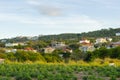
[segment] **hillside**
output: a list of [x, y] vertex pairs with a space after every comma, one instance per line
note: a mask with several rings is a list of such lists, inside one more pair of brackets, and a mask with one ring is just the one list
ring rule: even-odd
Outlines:
[[[39, 37], [39, 40], [67, 40], [65, 39], [69, 40], [68, 39], [74, 40], [72, 39], [78, 39], [92, 37], [96, 38], [101, 37], [112, 37], [116, 38], [115, 34], [119, 32], [120, 32], [120, 28], [113, 29], [111, 28], [109, 29], [103, 29], [95, 31], [88, 32], [78, 33], [79, 34], [72, 33], [68, 33], [56, 35], [50, 35]], [[118, 36], [117, 38], [119, 39]]]
[[[72, 40], [78, 40], [82, 38], [91, 38], [106, 37], [110, 37], [114, 38], [114, 41], [116, 41], [120, 40], [120, 36], [118, 37], [114, 35], [119, 32], [120, 32], [120, 28], [112, 29], [114, 28], [111, 28], [107, 29], [103, 29], [89, 32], [77, 33], [66, 33], [55, 35], [48, 35], [38, 36], [38, 39], [35, 40], [42, 40], [46, 41], [55, 40], [69, 40], [67, 39]], [[25, 42], [31, 40], [26, 37], [21, 37], [23, 38], [19, 37], [14, 37], [16, 38], [6, 39], [7, 42]]]
[[82, 33], [81, 36], [94, 37], [111, 37], [115, 36], [116, 33], [120, 32], [120, 28], [115, 28], [117, 29], [108, 28], [110, 29], [103, 29], [99, 30], [86, 33]]

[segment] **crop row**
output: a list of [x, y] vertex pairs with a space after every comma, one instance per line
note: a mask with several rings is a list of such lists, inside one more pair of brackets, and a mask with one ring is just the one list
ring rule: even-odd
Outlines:
[[[120, 79], [120, 67], [114, 67], [104, 66], [100, 67], [94, 66], [86, 66], [74, 65], [70, 65], [54, 64], [0, 64], [0, 80], [106, 80], [106, 78], [108, 78], [112, 80], [115, 80]], [[83, 78], [79, 78], [80, 75]], [[80, 74], [81, 73], [83, 74]]]

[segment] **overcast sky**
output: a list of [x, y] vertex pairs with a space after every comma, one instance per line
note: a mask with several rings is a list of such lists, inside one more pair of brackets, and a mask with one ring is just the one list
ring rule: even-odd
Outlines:
[[70, 33], [78, 33], [96, 30], [104, 28], [119, 28], [120, 26], [120, 0], [0, 0], [0, 38], [14, 37], [17, 36], [31, 36], [43, 34], [51, 34]]

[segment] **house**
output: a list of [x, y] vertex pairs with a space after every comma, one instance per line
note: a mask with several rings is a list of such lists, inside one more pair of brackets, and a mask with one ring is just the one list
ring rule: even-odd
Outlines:
[[12, 51], [10, 50], [5, 50], [6, 53], [10, 53]]
[[24, 46], [28, 44], [24, 43], [20, 42], [22, 43], [18, 43], [18, 45]]
[[7, 43], [6, 42], [5, 47], [12, 47], [20, 45], [23, 46], [27, 44], [23, 43]]
[[90, 43], [90, 40], [82, 40], [79, 42], [81, 45], [81, 47], [79, 47], [80, 50], [84, 52], [90, 51], [94, 51], [95, 50], [94, 45]]
[[44, 53], [52, 53], [55, 49], [56, 48], [48, 47], [46, 48], [44, 48]]
[[120, 36], [120, 32], [115, 34], [117, 35], [115, 36]]
[[27, 39], [32, 40], [38, 40], [39, 37], [37, 36], [33, 36], [35, 37], [27, 37]]
[[35, 52], [36, 54], [37, 50], [33, 50], [35, 49], [28, 47], [24, 49], [24, 51], [28, 51]]
[[119, 42], [115, 42], [111, 43], [111, 46], [114, 47], [120, 46], [120, 40]]
[[89, 42], [91, 41], [86, 39], [84, 40], [79, 41], [80, 44], [86, 43], [87, 44], [91, 43]]
[[8, 40], [2, 39], [1, 42], [4, 43]]
[[[73, 53], [73, 50], [71, 48], [67, 47], [64, 47], [66, 48], [60, 49], [65, 53], [71, 53], [69, 54]], [[58, 54], [62, 59], [63, 57], [63, 55], [65, 54]]]
[[66, 47], [66, 46], [64, 42], [53, 42], [52, 41], [51, 46], [56, 49], [60, 49], [64, 47]]
[[11, 47], [18, 46], [20, 44], [16, 43], [7, 43], [6, 42], [5, 47]]
[[13, 52], [13, 53], [17, 52], [17, 49], [6, 49], [5, 51], [6, 53]]
[[108, 38], [107, 36], [106, 40], [109, 42], [113, 41], [112, 40], [112, 38]]
[[102, 43], [106, 43], [107, 42], [106, 38], [97, 38], [95, 44]]
[[80, 47], [78, 48], [82, 51], [85, 52], [90, 51], [94, 51], [95, 49], [94, 45], [90, 44], [85, 44]]
[[81, 44], [81, 47], [79, 47], [80, 50], [84, 52], [90, 51], [94, 51], [95, 50], [94, 45], [90, 43], [90, 40], [82, 40], [78, 42]]
[[62, 49], [65, 53], [66, 52], [72, 53], [73, 51], [73, 50], [67, 47], [66, 47]]
[[66, 49], [66, 51], [72, 53], [74, 51], [71, 49]]

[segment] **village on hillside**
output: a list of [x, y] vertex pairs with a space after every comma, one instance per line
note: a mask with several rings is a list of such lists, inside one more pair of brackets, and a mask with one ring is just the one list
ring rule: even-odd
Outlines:
[[[64, 43], [66, 42], [51, 41], [51, 43], [45, 47], [42, 47], [42, 48], [38, 50], [33, 48], [34, 47], [31, 47], [26, 45], [30, 45], [26, 42], [22, 42], [12, 43], [7, 43], [6, 40], [3, 39], [2, 41], [1, 39], [1, 43], [5, 43], [4, 44], [3, 50], [4, 49], [6, 53], [11, 52], [16, 52], [18, 50], [31, 51], [36, 52], [43, 51], [45, 53], [51, 53], [55, 50], [57, 49], [61, 49], [65, 51], [70, 51], [68, 52], [72, 53], [72, 48], [68, 47], [70, 46]], [[90, 40], [83, 38], [85, 39], [78, 40], [80, 41], [75, 43], [79, 45], [79, 50], [84, 51], [82, 52], [93, 51], [97, 48], [99, 48], [103, 46], [107, 48], [107, 49], [112, 48], [119, 46], [120, 46], [120, 41], [116, 42], [114, 42], [113, 43], [112, 38], [108, 37], [103, 38], [104, 37], [98, 38], [97, 39], [96, 37], [95, 42], [91, 42]], [[38, 37], [30, 38], [28, 36], [29, 39], [36, 40], [37, 38]], [[20, 49], [21, 48], [17, 49], [18, 46], [19, 48], [19, 46], [23, 47], [22, 46], [27, 46], [27, 47], [24, 47]], [[116, 33], [116, 36], [120, 36], [120, 33]]]
[[[48, 55], [56, 53], [62, 51], [64, 53], [71, 53], [69, 54], [78, 56], [74, 53], [78, 53], [80, 58], [81, 54], [80, 56], [81, 52], [83, 54], [88, 52], [92, 52], [103, 47], [109, 50], [110, 49], [115, 48], [120, 46], [120, 41], [115, 42], [111, 41], [114, 40], [110, 37], [105, 37], [95, 38], [94, 41], [88, 40], [90, 39], [82, 38], [82, 39], [78, 41], [73, 43], [72, 42], [70, 43], [69, 41], [69, 44], [66, 44], [65, 41], [49, 41], [49, 44], [46, 44], [46, 43], [42, 41], [38, 41], [37, 39], [39, 38], [36, 37], [29, 37], [27, 38], [31, 41], [23, 42], [8, 42], [4, 39], [1, 40], [1, 50], [0, 48], [1, 53], [9, 54], [10, 53], [17, 53], [19, 51], [29, 52], [38, 53], [42, 55], [45, 54], [45, 55], [49, 54]], [[65, 55], [63, 54], [56, 54], [60, 57], [62, 57]], [[1, 61], [0, 59], [1, 62], [4, 61], [4, 57], [1, 57]], [[116, 36], [120, 36], [120, 33], [116, 33]], [[104, 54], [106, 54], [105, 52]]]

